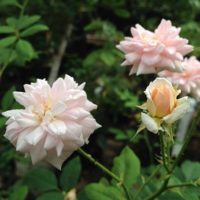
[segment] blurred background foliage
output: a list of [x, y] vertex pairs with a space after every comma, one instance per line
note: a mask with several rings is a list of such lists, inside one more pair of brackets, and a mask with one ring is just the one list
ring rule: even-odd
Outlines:
[[[153, 30], [163, 18], [172, 20], [174, 25], [182, 27], [181, 35], [187, 38], [195, 47], [193, 55], [200, 56], [200, 0], [116, 0], [41, 0], [30, 1], [26, 0], [0, 0], [0, 7], [0, 89], [1, 100], [0, 107], [1, 111], [21, 107], [13, 100], [12, 91], [17, 90], [23, 90], [23, 84], [33, 81], [37, 78], [44, 78], [49, 79], [57, 60], [58, 62], [56, 76], [62, 76], [66, 73], [74, 77], [79, 83], [86, 82], [86, 89], [89, 99], [98, 104], [98, 110], [93, 113], [98, 122], [103, 126], [90, 138], [90, 143], [86, 148], [100, 160], [112, 167], [113, 157], [117, 155], [125, 144], [130, 144], [141, 160], [142, 166], [149, 166], [155, 162], [151, 152], [157, 152], [158, 145], [156, 136], [144, 133], [135, 138], [136, 132], [139, 122], [139, 112], [136, 106], [141, 104], [144, 99], [143, 90], [155, 76], [151, 75], [145, 76], [128, 76], [128, 69], [120, 66], [123, 59], [122, 53], [116, 49], [116, 45], [125, 36], [130, 36], [130, 27], [138, 23], [148, 29]], [[80, 161], [77, 157], [66, 163], [64, 170], [61, 175], [57, 170], [53, 175], [52, 170], [36, 169], [29, 170], [31, 166], [30, 161], [26, 159], [13, 148], [3, 137], [5, 130], [5, 118], [0, 117], [0, 126], [1, 130], [0, 145], [0, 199], [18, 200], [33, 199], [43, 200], [48, 199], [63, 199], [63, 194], [56, 192], [62, 190], [66, 193], [77, 184], [81, 168], [72, 169], [70, 162], [80, 163], [76, 166], [81, 166]], [[88, 163], [84, 161], [82, 175], [78, 185], [78, 190], [89, 181], [98, 180], [101, 174]], [[195, 160], [200, 160], [199, 145], [194, 145], [185, 156]], [[76, 181], [70, 185], [64, 183], [65, 169], [70, 170], [76, 170], [77, 177], [68, 177]], [[45, 183], [40, 183], [41, 179], [33, 181], [35, 170], [39, 170], [35, 173], [44, 176]], [[57, 187], [57, 179], [59, 179], [61, 189], [52, 190]], [[42, 193], [50, 190], [50, 195]], [[34, 188], [35, 181], [38, 188]], [[199, 140], [197, 134], [195, 141]], [[65, 47], [62, 53], [63, 43]]]

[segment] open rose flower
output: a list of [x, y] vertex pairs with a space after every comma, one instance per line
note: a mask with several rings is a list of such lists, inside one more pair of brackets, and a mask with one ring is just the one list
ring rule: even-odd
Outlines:
[[33, 83], [24, 85], [25, 92], [14, 92], [14, 96], [17, 102], [24, 106], [24, 109], [9, 110], [3, 113], [4, 116], [9, 117], [6, 130], [5, 136], [14, 146], [15, 144], [17, 150], [31, 156], [32, 162], [36, 163], [41, 160], [44, 159], [59, 169], [60, 169], [63, 162], [76, 150], [87, 142], [90, 135], [96, 129], [100, 127], [100, 126], [95, 120], [89, 112], [98, 107], [88, 100], [85, 92], [83, 89], [85, 84], [78, 85], [71, 76], [66, 75], [64, 79], [60, 78], [55, 81], [51, 87], [46, 80], [38, 79], [36, 83]]
[[172, 124], [173, 123], [179, 119], [186, 113], [188, 112], [190, 108], [190, 104], [187, 96], [179, 99], [176, 99], [180, 92], [180, 90], [176, 90], [168, 80], [164, 78], [158, 78], [151, 82], [150, 85], [146, 88], [145, 93], [147, 98], [147, 102], [140, 107], [145, 111], [141, 113], [141, 119], [144, 127], [148, 129], [151, 132], [156, 133], [160, 130], [162, 130], [162, 123]]
[[193, 47], [190, 45], [188, 45], [188, 40], [180, 37], [179, 34], [181, 29], [171, 25], [171, 21], [162, 19], [161, 23], [159, 25], [154, 32], [149, 31], [143, 28], [141, 25], [137, 24], [135, 28], [132, 26], [131, 31], [132, 37], [125, 37], [125, 40], [121, 41], [117, 48], [118, 48], [125, 53], [125, 60], [121, 65], [131, 65], [130, 75], [136, 73], [136, 75], [144, 74], [155, 73], [159, 72], [165, 69], [172, 71], [183, 71], [183, 67], [180, 62], [183, 61], [183, 56], [187, 54], [193, 50]]
[[191, 94], [196, 100], [200, 101], [200, 62], [194, 56], [189, 58], [185, 58], [183, 63], [184, 69], [185, 70], [181, 73], [177, 73], [168, 71], [164, 71], [160, 73], [158, 75], [166, 78], [172, 82], [173, 84], [178, 86], [184, 94]]

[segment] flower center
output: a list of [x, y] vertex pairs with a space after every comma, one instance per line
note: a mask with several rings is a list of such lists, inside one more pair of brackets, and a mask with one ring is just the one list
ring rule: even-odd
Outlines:
[[142, 39], [144, 43], [152, 46], [156, 46], [158, 43], [158, 42], [157, 38], [153, 35], [148, 34], [144, 33], [141, 34], [141, 39]]
[[45, 120], [51, 121], [55, 118], [54, 117], [51, 113], [52, 105], [52, 103], [50, 99], [48, 99], [48, 100], [44, 102], [44, 103], [33, 107], [32, 111], [36, 118], [39, 123], [41, 123]]

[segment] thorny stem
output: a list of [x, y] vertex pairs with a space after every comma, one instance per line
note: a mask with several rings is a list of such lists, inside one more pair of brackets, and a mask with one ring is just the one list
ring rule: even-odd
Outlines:
[[[165, 178], [163, 183], [159, 189], [154, 193], [150, 196], [145, 199], [146, 200], [152, 200], [154, 199], [164, 192], [168, 187], [169, 186], [167, 186], [174, 169], [173, 166], [170, 170], [169, 166], [170, 162], [169, 153], [169, 143], [167, 140], [166, 143], [168, 145], [165, 145], [164, 136], [162, 132], [161, 131], [160, 137], [161, 149], [163, 161], [163, 164], [167, 172], [168, 172]], [[170, 134], [172, 134], [172, 130], [170, 130]]]
[[166, 150], [165, 146], [163, 133], [161, 131], [160, 136], [160, 141], [161, 151], [163, 162], [163, 164], [167, 172], [169, 172], [168, 164], [166, 159], [166, 155], [165, 148]]
[[123, 189], [126, 195], [127, 199], [128, 200], [132, 200], [131, 196], [130, 195], [128, 190], [121, 179], [115, 174], [112, 172], [107, 168], [103, 165], [94, 159], [90, 154], [86, 153], [83, 149], [79, 148], [78, 151], [78, 152], [91, 162], [95, 165], [105, 173], [114, 179], [120, 184]]
[[164, 192], [165, 190], [170, 189], [176, 187], [178, 187], [191, 186], [195, 184], [189, 183], [181, 184], [172, 186], [168, 186], [168, 183], [171, 176], [175, 168], [183, 155], [184, 152], [193, 134], [196, 123], [199, 121], [200, 115], [200, 109], [199, 112], [197, 112], [194, 118], [197, 117], [198, 117], [197, 119], [192, 121], [191, 128], [190, 126], [189, 131], [187, 135], [186, 136], [185, 142], [182, 147], [180, 151], [171, 168], [166, 176], [166, 177], [162, 185], [159, 190], [154, 193], [149, 197], [148, 197], [144, 200], [152, 200], [154, 199]]

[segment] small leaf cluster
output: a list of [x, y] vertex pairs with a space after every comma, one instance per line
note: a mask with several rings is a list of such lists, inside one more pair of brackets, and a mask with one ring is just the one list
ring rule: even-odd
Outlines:
[[40, 23], [40, 18], [42, 18], [38, 15], [29, 16], [27, 15], [22, 15], [24, 16], [16, 17], [7, 17], [5, 25], [0, 25], [0, 34], [2, 37], [2, 39], [0, 39], [0, 50], [1, 54], [0, 59], [0, 64], [4, 64], [4, 65], [8, 63], [14, 62], [19, 65], [23, 66], [26, 62], [32, 60], [32, 59], [37, 58], [37, 53], [32, 45], [26, 38], [27, 38], [39, 32], [48, 30], [48, 27], [45, 25]]

